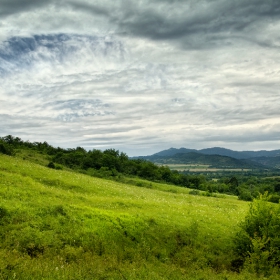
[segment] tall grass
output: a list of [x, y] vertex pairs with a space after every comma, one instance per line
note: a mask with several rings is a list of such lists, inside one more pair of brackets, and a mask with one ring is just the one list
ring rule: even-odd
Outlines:
[[233, 258], [233, 238], [238, 230], [238, 223], [244, 218], [249, 205], [232, 197], [219, 198], [189, 195], [187, 189], [153, 183], [150, 189], [87, 176], [69, 171], [56, 170], [41, 166], [26, 160], [0, 155], [0, 279], [248, 279], [246, 273], [241, 274], [231, 271]]

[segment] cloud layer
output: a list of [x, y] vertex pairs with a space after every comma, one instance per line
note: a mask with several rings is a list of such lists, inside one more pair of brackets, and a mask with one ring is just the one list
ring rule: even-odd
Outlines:
[[186, 1], [179, 0], [169, 1], [160, 0], [146, 1], [91, 1], [6, 1], [0, 0], [0, 27], [3, 31], [0, 37], [0, 106], [1, 136], [12, 134], [31, 141], [47, 141], [52, 145], [68, 147], [83, 146], [87, 148], [115, 148], [133, 155], [146, 155], [172, 146], [177, 147], [201, 148], [219, 146], [241, 150], [254, 149], [279, 149], [280, 139], [279, 93], [280, 53], [279, 19], [280, 7], [278, 1], [264, 1], [252, 0], [228, 1], [224, 0]]

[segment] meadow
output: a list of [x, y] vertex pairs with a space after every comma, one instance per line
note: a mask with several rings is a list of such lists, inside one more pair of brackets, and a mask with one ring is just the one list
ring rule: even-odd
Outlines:
[[[19, 157], [12, 157], [0, 154], [0, 279], [175, 279], [256, 279], [260, 277], [245, 269], [240, 272], [233, 265], [236, 258], [233, 248], [233, 240], [239, 230], [239, 224], [244, 218], [249, 208], [249, 204], [232, 196], [209, 197], [201, 195], [191, 195], [190, 189], [140, 180], [138, 186], [97, 178], [67, 170], [55, 170]], [[273, 274], [266, 279], [277, 279], [278, 274]]]

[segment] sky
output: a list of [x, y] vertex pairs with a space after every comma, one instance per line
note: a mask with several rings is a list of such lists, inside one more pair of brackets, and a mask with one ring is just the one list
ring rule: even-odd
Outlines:
[[264, 150], [280, 149], [280, 0], [94, 0], [0, 0], [0, 136], [12, 135], [31, 142], [45, 141], [56, 147], [73, 148], [79, 146], [89, 149], [103, 149], [113, 148], [126, 153], [130, 156], [149, 155], [165, 149], [182, 147], [199, 149], [214, 147], [221, 147], [237, 150]]

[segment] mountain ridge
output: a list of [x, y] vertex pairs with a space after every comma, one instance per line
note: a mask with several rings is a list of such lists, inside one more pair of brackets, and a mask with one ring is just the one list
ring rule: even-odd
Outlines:
[[152, 155], [151, 155], [147, 157], [154, 156], [172, 156], [178, 153], [185, 153], [194, 152], [203, 154], [214, 155], [229, 156], [238, 159], [245, 159], [261, 157], [267, 157], [280, 156], [280, 149], [267, 151], [268, 150], [248, 151], [237, 151], [225, 148], [219, 147], [206, 148], [198, 150], [199, 149], [193, 149], [181, 147], [182, 148], [176, 149], [178, 148], [172, 148], [158, 152]]
[[224, 148], [219, 147], [207, 148], [199, 150], [194, 149], [182, 148], [184, 147], [178, 149], [174, 148], [167, 149], [154, 154], [149, 156], [133, 157], [146, 160], [156, 163], [161, 164], [206, 164], [213, 167], [224, 168], [255, 168], [259, 169], [276, 168], [280, 168], [280, 150], [273, 150], [269, 151], [265, 150], [253, 151], [236, 151]]

